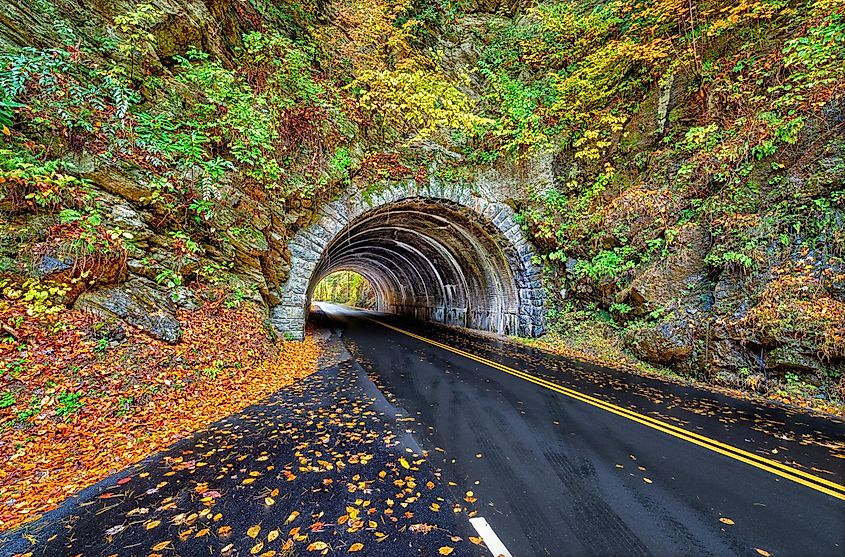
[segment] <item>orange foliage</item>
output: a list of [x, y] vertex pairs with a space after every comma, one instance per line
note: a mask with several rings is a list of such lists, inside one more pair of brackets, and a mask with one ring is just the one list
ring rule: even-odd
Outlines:
[[[24, 304], [0, 302], [0, 322], [8, 336], [0, 346], [0, 372], [5, 369], [0, 393], [13, 393], [16, 403], [0, 412], [0, 530], [15, 527], [57, 507], [66, 497], [168, 446], [209, 423], [247, 407], [316, 369], [318, 346], [310, 337], [303, 342], [272, 343], [263, 327], [260, 315], [252, 308], [226, 309], [212, 302], [197, 310], [178, 314], [184, 329], [182, 342], [173, 346], [153, 339], [130, 327], [118, 334], [119, 344], [94, 340], [96, 317], [73, 310], [36, 318], [15, 319], [25, 313]], [[70, 412], [62, 397], [66, 393], [76, 393], [82, 406]], [[28, 418], [20, 419], [26, 409], [35, 409]]]
[[824, 359], [845, 359], [845, 303], [834, 298], [823, 288], [813, 261], [808, 258], [802, 261], [792, 262], [773, 269], [774, 280], [764, 289], [756, 306], [752, 308], [746, 318], [763, 340], [773, 343], [780, 343], [790, 340], [798, 342], [805, 341], [818, 348], [818, 355]]

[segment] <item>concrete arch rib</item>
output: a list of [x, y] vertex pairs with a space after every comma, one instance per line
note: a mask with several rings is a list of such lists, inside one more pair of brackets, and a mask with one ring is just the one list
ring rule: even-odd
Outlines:
[[289, 244], [291, 272], [278, 295], [280, 303], [271, 309], [270, 321], [279, 332], [293, 338], [303, 338], [310, 297], [316, 284], [329, 273], [339, 270], [353, 270], [367, 278], [376, 294], [378, 309], [444, 323], [521, 336], [537, 336], [545, 330], [544, 309], [545, 296], [540, 281], [540, 273], [531, 260], [534, 250], [522, 235], [511, 208], [491, 195], [471, 193], [466, 187], [408, 183], [392, 183], [370, 199], [357, 190], [322, 208], [315, 223], [299, 231]]

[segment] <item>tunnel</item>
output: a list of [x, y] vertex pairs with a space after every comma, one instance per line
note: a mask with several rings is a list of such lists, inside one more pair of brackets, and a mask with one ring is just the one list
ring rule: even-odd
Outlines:
[[329, 205], [315, 224], [301, 231], [291, 243], [291, 274], [282, 293], [282, 303], [273, 310], [271, 321], [280, 332], [290, 337], [301, 339], [312, 294], [320, 280], [336, 271], [354, 271], [366, 278], [375, 292], [376, 310], [444, 324], [506, 335], [533, 337], [544, 332], [544, 298], [539, 271], [532, 262], [533, 250], [524, 239], [510, 207], [502, 203], [491, 203], [477, 196], [432, 194], [418, 191], [400, 191], [377, 200], [347, 199]]

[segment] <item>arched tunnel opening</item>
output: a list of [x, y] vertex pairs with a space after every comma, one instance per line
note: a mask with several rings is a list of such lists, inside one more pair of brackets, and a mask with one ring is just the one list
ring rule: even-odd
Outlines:
[[312, 293], [312, 301], [319, 302], [327, 302], [352, 306], [365, 309], [373, 309], [376, 303], [375, 292], [367, 279], [355, 271], [341, 270], [328, 274], [318, 282]]
[[538, 322], [536, 273], [532, 266], [495, 224], [462, 205], [440, 199], [410, 198], [376, 207], [354, 218], [334, 236], [323, 249], [308, 283], [305, 306], [310, 307], [317, 286], [327, 277], [340, 271], [354, 271], [367, 281], [374, 294], [373, 309], [423, 320], [510, 335], [535, 336], [541, 332], [542, 322]]

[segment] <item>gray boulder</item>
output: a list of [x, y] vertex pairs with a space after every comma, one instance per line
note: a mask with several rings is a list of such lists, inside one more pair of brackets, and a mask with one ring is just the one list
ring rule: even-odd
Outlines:
[[181, 288], [173, 292], [144, 277], [134, 277], [119, 286], [112, 286], [82, 293], [75, 302], [74, 308], [104, 316], [120, 319], [143, 330], [155, 338], [171, 343], [179, 342], [182, 334], [182, 328], [173, 311], [181, 299], [183, 306], [194, 306], [193, 298], [187, 289]]

